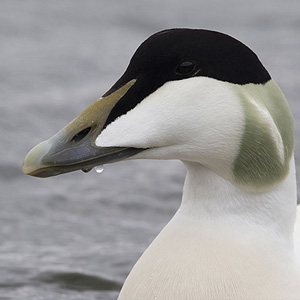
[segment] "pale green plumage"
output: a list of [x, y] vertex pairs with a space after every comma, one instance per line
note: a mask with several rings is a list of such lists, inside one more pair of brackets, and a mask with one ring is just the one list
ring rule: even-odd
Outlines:
[[245, 129], [241, 143], [239, 154], [234, 163], [233, 171], [236, 183], [251, 188], [260, 189], [264, 189], [276, 184], [284, 179], [288, 173], [289, 169], [289, 162], [293, 153], [294, 145], [293, 119], [286, 100], [283, 94], [275, 82], [272, 80], [266, 84], [268, 86], [250, 84], [242, 86], [237, 86], [245, 113]]

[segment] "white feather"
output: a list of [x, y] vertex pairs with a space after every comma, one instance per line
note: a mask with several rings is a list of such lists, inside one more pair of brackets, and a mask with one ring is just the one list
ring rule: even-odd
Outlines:
[[239, 146], [243, 132], [245, 120], [243, 112], [243, 107], [237, 95], [233, 92], [230, 84], [205, 77], [198, 77], [185, 80], [169, 82], [147, 97], [133, 109], [110, 124], [96, 139], [96, 145], [104, 147], [117, 146], [122, 147], [153, 148], [133, 157], [135, 158], [178, 159], [198, 162], [212, 169], [228, 179], [232, 177], [232, 165], [239, 150]]
[[[182, 204], [175, 216], [144, 253], [129, 275], [120, 293], [119, 300], [181, 300], [185, 299], [196, 300], [200, 299], [211, 300], [273, 300], [277, 299], [300, 300], [300, 270], [294, 251], [294, 226], [296, 214], [296, 187], [294, 158], [290, 162], [290, 169], [286, 178], [276, 185], [264, 191], [248, 191], [234, 184], [233, 168], [236, 157], [239, 153], [245, 127], [245, 112], [240, 98], [241, 86], [215, 80], [210, 78], [199, 77], [180, 81], [168, 82], [146, 98], [132, 110], [114, 121], [96, 139], [96, 146], [108, 147], [112, 146], [127, 147], [150, 148], [137, 154], [132, 158], [177, 159], [184, 161], [188, 171], [185, 183]], [[271, 136], [276, 143], [280, 158], [284, 160], [283, 142], [279, 132], [267, 110], [259, 106], [258, 110], [263, 121], [268, 123]], [[248, 89], [258, 94], [262, 87], [258, 85], [252, 85]], [[296, 228], [297, 242], [299, 244], [300, 229], [299, 222]], [[249, 101], [257, 105], [249, 93]]]
[[188, 171], [182, 204], [177, 213], [144, 253], [127, 278], [120, 294], [119, 300], [159, 299], [168, 300], [194, 299], [217, 300], [221, 299], [240, 300], [272, 300], [277, 299], [298, 300], [300, 293], [300, 269], [296, 262], [293, 250], [293, 227], [295, 216], [295, 202], [288, 200], [293, 200], [296, 192], [294, 188], [295, 178], [293, 172], [276, 188], [270, 192], [260, 193], [247, 192], [233, 185], [213, 172], [198, 164], [192, 163], [186, 163]]
[[300, 264], [300, 205], [298, 205], [297, 210], [297, 217], [295, 227], [294, 237], [295, 239], [295, 251], [299, 262]]

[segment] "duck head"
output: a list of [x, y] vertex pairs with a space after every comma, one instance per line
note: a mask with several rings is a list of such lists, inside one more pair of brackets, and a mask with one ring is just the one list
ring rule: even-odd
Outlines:
[[201, 164], [235, 184], [249, 188], [261, 189], [275, 185], [286, 177], [289, 169], [289, 162], [293, 152], [293, 121], [285, 97], [259, 60], [255, 53], [242, 43], [227, 35], [214, 31], [190, 29], [172, 29], [158, 32], [142, 43], [133, 56], [127, 69], [121, 77], [103, 96], [84, 111], [68, 125], [52, 137], [33, 148], [26, 157], [23, 166], [23, 172], [29, 175], [40, 177], [47, 177], [78, 170], [88, 171], [95, 166], [127, 159], [143, 158], [152, 159], [177, 159]]

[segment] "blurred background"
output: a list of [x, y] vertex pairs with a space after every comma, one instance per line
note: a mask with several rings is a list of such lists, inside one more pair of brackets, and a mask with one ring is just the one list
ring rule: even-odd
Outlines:
[[24, 157], [33, 146], [53, 135], [110, 88], [123, 72], [136, 48], [150, 35], [160, 30], [173, 27], [187, 27], [212, 29], [227, 33], [242, 41], [255, 51], [284, 92], [289, 102], [295, 118], [296, 152], [297, 166], [300, 173], [300, 102], [300, 4], [298, 0], [258, 0], [254, 1], [214, 0], [207, 1], [157, 0], [146, 1], [134, 0], [121, 1], [113, 0], [54, 0], [50, 1], [32, 0], [23, 1], [3, 0], [0, 4], [0, 127], [0, 190], [0, 299], [33, 299], [37, 300], [64, 299], [72, 300], [81, 299], [116, 299], [121, 285], [135, 262], [152, 240], [173, 215], [180, 203], [185, 170], [181, 162], [133, 161], [104, 166], [104, 173], [98, 174], [94, 171], [87, 174], [78, 172], [47, 179], [39, 179], [23, 175], [21, 169]]

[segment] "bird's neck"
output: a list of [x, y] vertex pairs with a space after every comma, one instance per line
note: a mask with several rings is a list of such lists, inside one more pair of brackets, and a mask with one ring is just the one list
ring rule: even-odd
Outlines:
[[187, 176], [185, 182], [182, 203], [176, 217], [193, 219], [195, 222], [199, 222], [199, 226], [218, 228], [222, 231], [227, 232], [231, 232], [238, 235], [242, 233], [244, 240], [250, 241], [258, 238], [271, 244], [276, 243], [277, 247], [282, 244], [285, 249], [293, 251], [293, 233], [296, 214], [297, 196], [296, 189], [295, 168], [294, 159], [292, 159], [289, 174], [284, 181], [271, 189], [263, 192], [248, 191], [234, 185], [210, 170], [197, 163], [185, 163], [187, 170]]
[[127, 278], [120, 294], [118, 300], [161, 299], [187, 299], [187, 290], [191, 299], [224, 299], [224, 294], [226, 299], [298, 299], [294, 296], [299, 294], [299, 275], [295, 275], [295, 260], [292, 235], [296, 209], [295, 168], [292, 164], [288, 177], [281, 184], [269, 191], [257, 193], [245, 191], [207, 169], [196, 163], [186, 163], [188, 172], [185, 183], [182, 204], [175, 216], [161, 232], [144, 253]]

